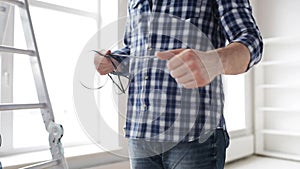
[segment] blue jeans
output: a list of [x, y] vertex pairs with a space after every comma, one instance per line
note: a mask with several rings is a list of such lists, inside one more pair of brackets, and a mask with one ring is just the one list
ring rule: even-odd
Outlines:
[[129, 151], [130, 157], [131, 169], [223, 169], [225, 161], [226, 153], [226, 149], [229, 144], [229, 137], [227, 132], [222, 129], [217, 129], [205, 142], [201, 143], [197, 140], [190, 142], [183, 142], [175, 144], [162, 143], [158, 142], [150, 142], [132, 139], [129, 139], [128, 146], [129, 144]]

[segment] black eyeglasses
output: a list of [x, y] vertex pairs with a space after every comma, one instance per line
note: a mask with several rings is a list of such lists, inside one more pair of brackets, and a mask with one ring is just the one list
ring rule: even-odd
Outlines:
[[[106, 58], [111, 62], [114, 68], [112, 72], [105, 75], [99, 75], [98, 77], [98, 81], [97, 83], [98, 87], [90, 87], [81, 81], [80, 80], [81, 85], [87, 89], [92, 90], [98, 90], [103, 88], [108, 81], [109, 78], [113, 84], [114, 90], [117, 94], [125, 94], [127, 90], [132, 76], [130, 73], [124, 73], [128, 71], [129, 70], [124, 71], [122, 67], [128, 68], [129, 67], [123, 64], [126, 62], [125, 60], [129, 61], [129, 59], [159, 59], [153, 55], [154, 56], [135, 56], [131, 55], [113, 54], [104, 54], [95, 50], [90, 50], [93, 52], [97, 53], [97, 54]], [[117, 65], [113, 60], [119, 61], [120, 57], [123, 61], [121, 62]]]
[[125, 58], [131, 57], [126, 55], [108, 54], [104, 54], [100, 52], [93, 50], [92, 51], [94, 52], [101, 56], [102, 56], [108, 59], [112, 64], [114, 68], [114, 70], [106, 75], [101, 75], [101, 78], [97, 81], [99, 81], [98, 87], [90, 87], [86, 85], [81, 81], [80, 82], [82, 86], [90, 90], [98, 90], [104, 87], [108, 80], [107, 81], [108, 77], [112, 82], [114, 87], [117, 94], [125, 94], [128, 87], [130, 77], [129, 79], [129, 76], [131, 75], [127, 75], [123, 72], [119, 70], [119, 65], [118, 65], [112, 60], [118, 60], [118, 58], [127, 57]]

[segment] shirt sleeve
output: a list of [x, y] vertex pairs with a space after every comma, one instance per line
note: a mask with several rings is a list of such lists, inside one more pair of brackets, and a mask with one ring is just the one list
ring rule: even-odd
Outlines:
[[[131, 32], [129, 20], [127, 18], [123, 40], [123, 43], [124, 47], [120, 49], [113, 51], [112, 54], [129, 55], [130, 55], [131, 36]], [[119, 65], [119, 69], [121, 74], [127, 76], [129, 72], [129, 66], [130, 58], [122, 57], [116, 57], [115, 59], [120, 63]]]
[[219, 17], [219, 21], [222, 28], [223, 28], [223, 32], [229, 42], [230, 43], [239, 42], [247, 46], [250, 52], [250, 61], [247, 70], [248, 70], [260, 61], [262, 57], [263, 45], [262, 37], [258, 28], [252, 15], [252, 9], [249, 0], [217, 0], [217, 5]]

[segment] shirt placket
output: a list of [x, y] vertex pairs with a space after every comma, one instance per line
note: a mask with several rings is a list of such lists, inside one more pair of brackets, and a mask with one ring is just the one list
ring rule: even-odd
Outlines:
[[[153, 49], [151, 42], [151, 36], [152, 32], [151, 30], [152, 20], [153, 20], [151, 8], [153, 9], [154, 4], [151, 2], [148, 2], [152, 0], [149, 0], [147, 1], [149, 6], [148, 11], [145, 12], [147, 13], [146, 15], [147, 19], [144, 21], [147, 21], [147, 24], [145, 34], [145, 56], [148, 56], [153, 55]], [[148, 75], [148, 71], [152, 69], [151, 68], [149, 64], [149, 60], [147, 59], [143, 60], [143, 67], [146, 68], [146, 71], [143, 71], [142, 76], [142, 80], [143, 80], [142, 84], [144, 92], [144, 97], [142, 97], [143, 101], [141, 102], [143, 103], [140, 108], [142, 114], [143, 113], [147, 113], [148, 111], [148, 109], [149, 103], [146, 102], [147, 98], [146, 94], [147, 92], [145, 91], [149, 90], [150, 82], [149, 83], [150, 78]], [[150, 5], [152, 3], [152, 8]]]

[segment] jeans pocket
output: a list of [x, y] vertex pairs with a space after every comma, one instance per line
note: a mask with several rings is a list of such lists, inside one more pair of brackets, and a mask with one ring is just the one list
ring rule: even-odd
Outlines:
[[224, 136], [225, 142], [225, 146], [227, 149], [230, 143], [230, 138], [228, 133], [227, 130], [224, 130]]

